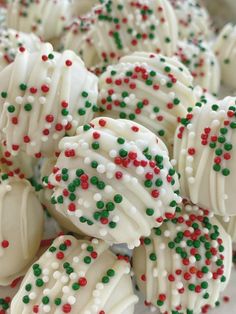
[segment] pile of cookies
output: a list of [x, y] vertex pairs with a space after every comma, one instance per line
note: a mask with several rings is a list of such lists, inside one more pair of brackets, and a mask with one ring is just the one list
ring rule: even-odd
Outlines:
[[[9, 286], [21, 281], [13, 299], [0, 299], [0, 313], [25, 314], [39, 313], [110, 314], [135, 314], [138, 300], [135, 283], [145, 299], [145, 304], [165, 314], [199, 314], [207, 307], [216, 305], [229, 280], [232, 266], [232, 242], [236, 240], [236, 220], [234, 180], [236, 173], [236, 100], [233, 96], [221, 97], [220, 88], [224, 85], [232, 89], [236, 89], [236, 27], [228, 23], [218, 34], [206, 9], [200, 0], [11, 0], [3, 2], [0, 12], [0, 263], [0, 286]], [[60, 226], [61, 233], [45, 241], [45, 226], [49, 217]]]

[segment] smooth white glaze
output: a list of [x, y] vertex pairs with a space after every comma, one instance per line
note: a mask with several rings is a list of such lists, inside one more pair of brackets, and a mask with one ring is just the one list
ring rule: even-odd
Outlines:
[[[197, 99], [192, 90], [193, 78], [186, 67], [173, 57], [170, 58], [155, 54], [140, 52], [136, 52], [120, 59], [118, 64], [109, 66], [106, 71], [99, 79], [99, 97], [98, 102], [100, 109], [102, 115], [114, 118], [122, 118], [131, 119], [143, 125], [162, 138], [171, 153], [172, 150], [174, 134], [178, 123], [178, 119], [184, 117], [187, 113], [187, 107], [193, 107]], [[138, 107], [141, 102], [142, 108]], [[122, 93], [126, 93], [125, 98]], [[151, 82], [148, 86], [147, 81]]]
[[[232, 250], [231, 239], [211, 212], [200, 209], [196, 206], [186, 203], [181, 206], [181, 212], [176, 213], [177, 223], [174, 223], [170, 220], [162, 224], [161, 228], [153, 229], [150, 238], [144, 238], [142, 245], [134, 250], [133, 261], [134, 271], [138, 285], [145, 297], [147, 301], [158, 307], [161, 313], [172, 313], [172, 311], [178, 311], [184, 314], [192, 313], [193, 314], [201, 314], [202, 306], [207, 305], [214, 307], [219, 298], [220, 293], [224, 290], [230, 277], [232, 262]], [[221, 268], [220, 264], [222, 264], [222, 273], [215, 277], [217, 272]], [[208, 266], [205, 262], [207, 259], [211, 261]], [[192, 292], [190, 284], [195, 285]], [[208, 267], [207, 273], [202, 267]], [[201, 222], [198, 218], [208, 220]], [[181, 252], [187, 254], [181, 257]], [[157, 303], [159, 299], [163, 304]], [[202, 297], [207, 293], [207, 298]], [[218, 260], [222, 261], [218, 266]], [[204, 242], [201, 241], [202, 237], [204, 238]], [[198, 254], [201, 258], [198, 261]]]
[[[77, 127], [91, 120], [96, 110], [97, 90], [97, 78], [85, 68], [84, 64], [80, 58], [72, 51], [65, 51], [61, 54], [54, 52], [51, 44], [43, 44], [40, 51], [35, 53], [30, 53], [26, 51], [19, 52], [14, 62], [3, 70], [0, 74], [0, 103], [1, 107], [0, 112], [0, 119], [1, 137], [6, 140], [6, 150], [13, 155], [17, 155], [18, 151], [24, 151], [30, 156], [34, 156], [38, 158], [42, 156], [53, 156], [58, 150], [58, 142], [65, 134], [74, 135]], [[13, 109], [9, 113], [9, 106]], [[4, 97], [2, 93], [6, 93]], [[30, 106], [30, 110], [26, 109]]]
[[[65, 312], [63, 307], [70, 307], [70, 311], [65, 313], [77, 314], [91, 314], [95, 313], [118, 314], [130, 314], [134, 313], [134, 305], [138, 299], [134, 294], [130, 274], [130, 264], [121, 257], [117, 257], [108, 249], [108, 245], [102, 241], [95, 239], [89, 240], [78, 240], [71, 236], [61, 236], [53, 242], [52, 247], [56, 249], [55, 252], [51, 252], [49, 248], [35, 264], [30, 268], [24, 279], [18, 292], [14, 298], [11, 305], [11, 312], [15, 314], [50, 313], [61, 314]], [[34, 274], [34, 265], [38, 266], [42, 273], [37, 278]], [[42, 279], [44, 283], [42, 287], [37, 287], [35, 283], [36, 279]], [[56, 298], [61, 298], [61, 304], [57, 307], [54, 302]], [[50, 301], [44, 305], [42, 301], [42, 297], [48, 297]], [[30, 303], [23, 303], [22, 298], [27, 295]], [[71, 287], [76, 283], [81, 283], [76, 291]], [[32, 288], [27, 292], [24, 288], [30, 284]], [[68, 268], [63, 266], [68, 263], [71, 270], [67, 272]], [[59, 250], [61, 245], [67, 248], [63, 250]], [[38, 304], [38, 312], [33, 311]], [[85, 262], [86, 258], [90, 260], [89, 264]], [[64, 255], [58, 259], [58, 254]], [[104, 277], [109, 280], [104, 281]], [[96, 254], [95, 258], [92, 256]]]
[[[120, 57], [135, 51], [149, 51], [161, 53], [170, 56], [175, 52], [178, 38], [177, 33], [177, 24], [175, 15], [171, 6], [167, 0], [139, 0], [135, 2], [131, 0], [113, 0], [95, 7], [90, 14], [93, 21], [89, 26], [87, 31], [81, 30], [81, 22], [77, 23], [78, 28], [72, 27], [69, 31], [64, 40], [65, 49], [72, 49], [82, 57], [87, 67], [102, 66], [117, 62]], [[112, 22], [107, 20], [112, 18]], [[115, 37], [111, 35], [115, 33]]]
[[[152, 227], [160, 225], [167, 213], [173, 213], [177, 205], [182, 199], [177, 195], [179, 186], [178, 177], [170, 163], [167, 150], [163, 142], [147, 129], [129, 120], [115, 120], [103, 117], [91, 121], [92, 129], [88, 126], [78, 128], [77, 136], [61, 139], [60, 146], [61, 152], [52, 173], [49, 177], [48, 188], [53, 189], [54, 193], [52, 199], [56, 209], [82, 231], [86, 234], [100, 238], [111, 243], [127, 243], [130, 248], [139, 245], [140, 236], [149, 235]], [[84, 170], [76, 173], [78, 169]]]
[[[9, 178], [2, 181], [0, 185], [0, 257], [0, 285], [9, 285], [12, 281], [25, 273], [32, 262], [39, 248], [40, 242], [42, 238], [43, 228], [43, 209], [32, 187], [28, 181], [16, 178]], [[8, 241], [8, 245], [4, 247], [4, 241]]]
[[[209, 208], [217, 215], [230, 216], [236, 214], [235, 205], [235, 192], [234, 185], [236, 149], [235, 150], [236, 140], [236, 135], [234, 127], [235, 123], [235, 116], [234, 112], [236, 99], [231, 97], [227, 97], [220, 101], [204, 103], [202, 107], [196, 106], [188, 117], [191, 118], [187, 126], [181, 125], [176, 131], [174, 147], [174, 157], [177, 161], [177, 169], [181, 176], [180, 178], [181, 192], [183, 196], [189, 197], [194, 204], [198, 204], [204, 207]], [[218, 163], [219, 172], [213, 169], [214, 165]], [[224, 143], [218, 142], [219, 137], [223, 139]], [[210, 148], [212, 141], [216, 147]], [[222, 134], [225, 128], [227, 134]], [[223, 175], [222, 171], [227, 174]], [[230, 110], [231, 105], [233, 110]]]

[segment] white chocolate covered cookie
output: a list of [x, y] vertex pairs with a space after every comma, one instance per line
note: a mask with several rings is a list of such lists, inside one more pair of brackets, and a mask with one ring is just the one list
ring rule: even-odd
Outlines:
[[130, 274], [130, 265], [126, 257], [120, 256], [116, 256], [108, 249], [108, 245], [104, 242], [96, 239], [89, 240], [78, 240], [71, 236], [61, 236], [54, 241], [52, 245], [32, 267], [28, 271], [24, 279], [18, 292], [14, 298], [11, 307], [11, 312], [15, 314], [50, 313], [59, 314], [63, 313], [80, 314], [94, 313], [105, 314], [134, 314], [134, 306], [138, 298], [134, 294]]
[[178, 27], [178, 31], [180, 39], [208, 39], [213, 36], [213, 33], [211, 25], [212, 24], [208, 12], [206, 8], [200, 4], [198, 0], [169, 0], [173, 8], [177, 18]]
[[201, 42], [197, 43], [189, 41], [178, 41], [178, 50], [176, 55], [181, 62], [187, 67], [188, 67], [194, 79], [194, 84], [199, 85], [203, 88], [210, 93], [214, 94], [218, 94], [220, 85], [220, 81], [221, 77], [220, 72], [220, 66], [217, 58], [215, 54], [210, 45], [206, 42]]
[[44, 40], [51, 40], [61, 36], [66, 25], [70, 22], [72, 15], [72, 8], [70, 0], [27, 0], [23, 1], [19, 0], [9, 0], [7, 7], [7, 27], [12, 28], [16, 30], [28, 33], [34, 32]]
[[193, 78], [186, 67], [179, 62], [176, 58], [170, 58], [155, 54], [140, 52], [136, 52], [120, 59], [118, 64], [109, 66], [106, 71], [99, 79], [99, 98], [98, 102], [101, 114], [115, 118], [129, 119], [137, 122], [143, 125], [162, 138], [170, 152], [172, 149], [174, 135], [179, 119], [184, 117], [187, 113], [187, 108], [193, 106], [197, 100], [192, 89]]
[[31, 34], [15, 31], [17, 30], [9, 29], [0, 29], [0, 71], [4, 68], [10, 63], [13, 62], [20, 47], [24, 47], [25, 48], [30, 52], [34, 52], [40, 50], [41, 42], [39, 38], [35, 35], [31, 33]]
[[184, 202], [177, 210], [175, 215], [163, 223], [161, 227], [153, 229], [151, 236], [142, 239], [142, 245], [134, 250], [133, 263], [134, 271], [139, 288], [146, 298], [146, 302], [150, 302], [154, 305], [158, 307], [161, 313], [200, 314], [203, 306], [208, 305], [214, 307], [219, 298], [220, 293], [224, 290], [230, 277], [232, 262], [232, 250], [231, 239], [217, 220], [209, 210], [205, 210], [193, 205]]
[[91, 236], [95, 236], [111, 243], [127, 243], [130, 248], [140, 245], [139, 238], [143, 235], [149, 236], [152, 227], [160, 225], [165, 217], [174, 213], [176, 206], [181, 200], [178, 194], [178, 176], [170, 163], [167, 150], [162, 141], [147, 129], [140, 125], [128, 120], [114, 120], [110, 118], [98, 118], [91, 121], [90, 125], [78, 128], [77, 136], [64, 138], [60, 143], [61, 153], [47, 183], [48, 187], [54, 191], [52, 201], [58, 211], [68, 219], [83, 232]]
[[76, 33], [72, 27], [64, 40], [65, 49], [71, 49], [80, 54], [87, 67], [102, 66], [117, 62], [119, 58], [135, 51], [150, 51], [154, 53], [162, 53], [169, 56], [173, 55], [176, 50], [177, 40], [178, 40], [177, 31], [177, 24], [174, 12], [168, 0], [140, 0], [136, 1], [128, 0], [109, 0], [97, 7], [91, 12], [93, 21], [90, 26], [87, 32], [83, 32], [79, 26]]
[[222, 76], [222, 82], [229, 87], [231, 87], [236, 88], [235, 71], [236, 73], [236, 26], [232, 24], [226, 24], [221, 31], [216, 40], [214, 44], [214, 49], [217, 56], [218, 57], [221, 68]]
[[0, 266], [0, 285], [9, 285], [12, 281], [25, 273], [32, 262], [39, 248], [40, 242], [42, 238], [43, 228], [43, 209], [36, 195], [34, 190], [28, 181], [16, 178], [10, 178], [5, 174], [1, 174], [0, 193]]
[[42, 156], [53, 156], [57, 153], [59, 140], [67, 134], [74, 135], [77, 127], [90, 121], [97, 110], [96, 99], [97, 101], [97, 78], [86, 69], [81, 59], [73, 51], [65, 51], [61, 54], [54, 52], [51, 44], [43, 44], [39, 52], [31, 53], [22, 48], [13, 63], [5, 68], [0, 74], [0, 126], [2, 139], [6, 140], [6, 149], [10, 155], [17, 155], [19, 151], [25, 151], [27, 155], [39, 158]]
[[226, 97], [225, 99], [211, 103], [202, 104], [199, 102], [187, 116], [185, 119], [182, 119], [181, 124], [176, 132], [174, 147], [174, 157], [177, 161], [177, 169], [180, 175], [181, 194], [190, 198], [193, 203], [212, 210], [215, 214], [223, 216], [236, 215], [235, 203], [236, 199], [234, 179], [236, 169], [235, 165], [236, 151], [236, 115], [236, 99], [231, 97]]

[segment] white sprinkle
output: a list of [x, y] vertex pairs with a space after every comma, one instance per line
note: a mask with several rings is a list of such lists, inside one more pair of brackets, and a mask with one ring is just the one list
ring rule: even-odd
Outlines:
[[33, 103], [35, 99], [33, 96], [28, 96], [27, 99], [28, 102]]
[[42, 278], [45, 283], [47, 283], [49, 281], [49, 277], [47, 276], [43, 276]]
[[23, 102], [23, 98], [21, 96], [17, 96], [15, 99], [15, 102], [18, 104], [22, 104]]
[[109, 156], [113, 158], [117, 156], [117, 151], [113, 150], [112, 149], [109, 153]]
[[29, 297], [32, 301], [33, 300], [36, 298], [36, 293], [35, 292], [31, 292], [29, 295]]
[[73, 296], [69, 296], [67, 300], [70, 305], [72, 305], [76, 303], [76, 298]]
[[97, 283], [96, 286], [97, 291], [98, 290], [102, 290], [104, 287], [105, 286], [101, 283]]
[[45, 313], [49, 313], [51, 311], [51, 307], [49, 305], [45, 305], [43, 306], [43, 310]]
[[117, 214], [116, 216], [114, 216], [112, 220], [114, 221], [112, 222], [117, 222], [115, 223], [119, 222], [120, 218]]
[[156, 278], [158, 277], [158, 270], [159, 269], [155, 268], [153, 270], [153, 277]]
[[170, 232], [169, 230], [165, 230], [164, 232], [164, 236], [167, 237], [169, 237], [171, 233]]
[[64, 286], [62, 289], [62, 291], [64, 294], [68, 294], [70, 292], [70, 288], [68, 286]]
[[96, 201], [100, 201], [102, 199], [102, 195], [99, 193], [95, 193], [93, 197], [94, 200]]
[[75, 256], [74, 258], [73, 256], [73, 262], [75, 263], [79, 263], [79, 259], [80, 261], [79, 257]]
[[59, 271], [55, 271], [53, 274], [53, 278], [57, 280], [60, 278], [61, 274]]
[[69, 279], [68, 276], [63, 275], [61, 278], [61, 282], [63, 283], [67, 283]]
[[106, 194], [107, 192], [108, 194], [112, 192], [113, 190], [113, 188], [109, 185], [107, 185], [104, 190]]
[[106, 229], [103, 228], [99, 230], [99, 234], [102, 236], [106, 236], [108, 232]]
[[39, 97], [39, 103], [43, 105], [44, 104], [46, 103], [46, 98], [44, 97]]
[[91, 162], [91, 161], [90, 157], [85, 157], [84, 160], [84, 164], [90, 164]]
[[76, 273], [71, 273], [69, 276], [71, 280], [75, 280], [79, 278], [78, 277]]
[[116, 165], [113, 163], [108, 163], [106, 167], [108, 171], [112, 172], [116, 170]]
[[129, 211], [133, 214], [135, 214], [137, 212], [137, 208], [133, 206], [132, 205], [129, 209]]

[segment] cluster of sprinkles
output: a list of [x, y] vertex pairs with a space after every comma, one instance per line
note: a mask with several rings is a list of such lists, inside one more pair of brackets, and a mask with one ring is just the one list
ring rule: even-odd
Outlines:
[[[214, 151], [214, 156], [212, 168], [215, 172], [220, 172], [224, 176], [230, 176], [230, 170], [227, 166], [227, 162], [231, 160], [232, 155], [232, 151], [234, 147], [234, 143], [231, 142], [231, 134], [236, 127], [236, 100], [233, 102], [231, 106], [230, 104], [225, 112], [222, 120], [222, 115], [220, 121], [219, 126], [216, 130], [209, 125], [205, 125], [203, 130], [201, 134], [198, 134], [201, 140], [201, 145], [210, 147], [211, 150]], [[179, 128], [179, 132], [177, 136], [180, 140], [183, 138], [183, 134], [188, 125], [195, 122], [191, 122], [195, 116], [191, 112], [191, 108], [188, 115], [183, 119], [181, 121], [182, 126]], [[222, 106], [216, 103], [209, 106], [210, 111], [215, 112], [222, 112]], [[197, 153], [197, 149], [194, 147], [190, 147], [187, 154], [194, 157]], [[195, 105], [200, 108], [204, 105], [200, 102], [199, 102]]]
[[[191, 84], [191, 78], [186, 68], [176, 61], [171, 58], [153, 54], [143, 53], [135, 53], [127, 57], [123, 57], [117, 65], [111, 66], [106, 71], [100, 78], [99, 83], [100, 87], [99, 100], [100, 112], [104, 115], [123, 119], [127, 119], [138, 122], [145, 126], [159, 136], [164, 138], [168, 145], [173, 137], [177, 124], [183, 116], [187, 113], [186, 108], [194, 104], [195, 98], [189, 85]], [[185, 91], [183, 95], [180, 85]]]
[[[231, 259], [228, 245], [226, 239], [227, 236], [223, 229], [219, 227], [218, 222], [213, 218], [213, 214], [208, 210], [203, 209], [184, 201], [182, 207], [177, 208], [175, 215], [170, 219], [166, 219], [163, 225], [153, 230], [151, 237], [143, 237], [142, 244], [145, 248], [145, 252], [147, 260], [146, 265], [146, 273], [141, 274], [137, 273], [138, 279], [148, 285], [154, 280], [160, 280], [160, 284], [156, 288], [151, 294], [146, 296], [154, 304], [159, 307], [162, 313], [183, 313], [192, 314], [200, 311], [202, 307], [208, 309], [208, 301], [212, 307], [218, 300], [220, 291], [224, 289], [230, 270], [224, 268], [228, 263], [227, 257]], [[181, 300], [185, 294], [192, 295], [193, 293], [202, 297], [193, 299], [193, 304], [190, 298], [184, 308]], [[164, 265], [161, 261], [164, 257], [173, 260], [173, 261]], [[134, 256], [134, 265], [142, 261], [136, 261]], [[212, 296], [213, 290], [219, 292]], [[151, 272], [154, 277], [149, 277]], [[202, 298], [205, 304], [203, 307]], [[162, 284], [164, 280], [167, 284]], [[173, 293], [175, 296], [173, 300]]]
[[[176, 47], [177, 34], [176, 29], [171, 27], [171, 23], [175, 22], [169, 17], [173, 14], [171, 6], [164, 1], [124, 0], [118, 1], [109, 0], [94, 10], [95, 17], [95, 21], [91, 28], [89, 33], [85, 36], [84, 40], [94, 47], [102, 64], [108, 64], [116, 62], [122, 56], [133, 51], [152, 51], [156, 53], [162, 52], [168, 55], [172, 55]], [[79, 51], [82, 56], [88, 52], [82, 49]], [[99, 36], [99, 41], [97, 32], [103, 34], [103, 37]]]
[[[146, 129], [132, 122], [107, 118], [99, 118], [92, 121], [90, 125], [85, 125], [79, 129], [77, 137], [65, 139], [61, 144], [62, 150], [60, 158], [64, 158], [63, 165], [69, 165], [73, 163], [73, 169], [56, 165], [51, 176], [43, 179], [45, 185], [54, 190], [52, 202], [60, 210], [67, 213], [68, 218], [72, 217], [76, 218], [76, 225], [81, 226], [86, 223], [86, 229], [89, 234], [89, 226], [98, 228], [98, 237], [105, 237], [109, 233], [113, 233], [112, 229], [124, 230], [123, 224], [129, 223], [130, 227], [135, 225], [134, 235], [126, 234], [126, 241], [131, 238], [140, 237], [140, 233], [150, 232], [149, 227], [146, 232], [146, 223], [152, 227], [160, 224], [165, 216], [173, 213], [180, 199], [178, 195], [178, 183], [177, 174], [169, 162], [168, 157], [156, 141], [156, 137]], [[145, 225], [140, 220], [139, 230], [137, 230], [138, 219], [145, 219]], [[116, 126], [118, 131], [109, 137], [110, 130], [115, 130]], [[136, 144], [131, 142], [131, 138], [141, 140]], [[141, 194], [137, 196], [133, 189], [138, 189]], [[141, 204], [137, 199], [144, 193]], [[115, 232], [115, 241], [120, 241]], [[138, 218], [136, 222], [133, 221], [133, 216]], [[166, 206], [163, 213], [162, 204]], [[79, 167], [75, 168], [76, 160]], [[128, 188], [127, 183], [133, 188]]]
[[[45, 40], [53, 39], [61, 35], [64, 29], [69, 22], [71, 18], [71, 9], [69, 0], [59, 1], [61, 0], [53, 0], [52, 2], [47, 0], [25, 0], [21, 1], [16, 1], [8, 4], [8, 27], [29, 33], [35, 33], [41, 37]], [[54, 12], [53, 16], [54, 22], [50, 23], [51, 16], [50, 11]]]
[[177, 18], [179, 31], [179, 37], [182, 39], [207, 39], [212, 34], [211, 27], [211, 21], [207, 11], [197, 0], [169, 0], [174, 9]]
[[10, 29], [1, 29], [0, 32], [0, 69], [2, 69], [9, 64], [14, 61], [15, 58], [19, 47], [27, 47], [28, 50], [32, 52], [36, 51], [39, 48], [40, 44], [40, 40], [34, 35], [30, 34], [30, 35], [15, 31], [16, 30]]
[[0, 314], [6, 314], [9, 308], [10, 308], [11, 298], [7, 296], [8, 297], [1, 298], [0, 296]]
[[[175, 152], [174, 157], [177, 161], [180, 174], [182, 187], [190, 198], [193, 203], [200, 203], [209, 208], [216, 214], [223, 216], [227, 216], [234, 215], [235, 211], [234, 204], [234, 196], [227, 182], [233, 178], [233, 171], [234, 139], [234, 131], [236, 127], [236, 100], [232, 97], [228, 97], [219, 101], [212, 101], [204, 105], [199, 101], [194, 108], [190, 108], [187, 117], [181, 120], [181, 124], [176, 133], [175, 142]], [[202, 171], [207, 171], [208, 175], [206, 181]], [[205, 191], [207, 196], [204, 200], [200, 197]], [[210, 177], [215, 179], [210, 181]]]
[[[117, 257], [108, 250], [108, 245], [103, 242], [96, 239], [88, 240], [78, 240], [70, 236], [60, 236], [54, 241], [52, 245], [37, 262], [32, 265], [25, 278], [18, 293], [18, 298], [21, 298], [21, 305], [13, 303], [12, 308], [19, 306], [23, 309], [26, 308], [31, 308], [32, 313], [51, 313], [59, 310], [63, 313], [74, 313], [83, 310], [83, 313], [92, 313], [105, 314], [106, 301], [109, 301], [107, 290], [115, 288], [119, 283], [116, 277], [120, 278], [126, 275], [130, 272], [129, 260], [126, 256], [118, 255]], [[102, 258], [107, 268], [103, 266], [97, 279], [87, 276]], [[87, 301], [85, 305], [80, 305], [80, 291], [86, 291]], [[127, 306], [137, 301], [136, 297], [132, 296], [132, 298], [127, 302]], [[128, 289], [123, 290], [124, 298], [129, 293]], [[126, 277], [127, 283], [131, 278]]]
[[[5, 143], [7, 148], [4, 152], [4, 157], [9, 158], [12, 154], [15, 155], [21, 150], [23, 146], [36, 158], [51, 154], [50, 150], [57, 155], [57, 142], [64, 136], [68, 134], [74, 134], [77, 126], [86, 122], [91, 119], [97, 110], [96, 101], [97, 96], [96, 79], [93, 75], [87, 71], [79, 59], [73, 53], [65, 52], [61, 55], [53, 52], [52, 48], [49, 44], [45, 44], [39, 53], [31, 56], [23, 47], [19, 48], [21, 54], [16, 57], [25, 59], [35, 58], [35, 66], [40, 68], [45, 77], [41, 81], [36, 84], [31, 84], [29, 71], [28, 78], [18, 84], [18, 95], [14, 98], [8, 88], [0, 91], [1, 98], [0, 100], [3, 107], [1, 114], [3, 117], [1, 123], [3, 134], [6, 133], [7, 139]], [[84, 72], [84, 77], [95, 81], [92, 88], [85, 83], [83, 89], [79, 89], [72, 99], [70, 95], [71, 86], [67, 85], [66, 77], [71, 77], [73, 73], [79, 70], [79, 66], [81, 73], [78, 73], [78, 79]], [[60, 71], [61, 80], [65, 86], [60, 86], [59, 82], [54, 82], [53, 71]], [[44, 151], [44, 143], [51, 141], [53, 144]], [[37, 126], [32, 127], [32, 121], [36, 121], [34, 115], [38, 116]], [[14, 140], [11, 136], [12, 132], [20, 134]], [[12, 65], [12, 71], [14, 71], [15, 62]], [[70, 103], [68, 99], [68, 89], [69, 93]], [[65, 62], [62, 66], [58, 64]], [[32, 67], [31, 71], [35, 70]]]
[[195, 85], [198, 84], [206, 90], [215, 95], [218, 93], [220, 82], [220, 74], [218, 61], [213, 51], [209, 45], [205, 42], [194, 40], [196, 41], [178, 41], [178, 49], [176, 55], [181, 62], [187, 67], [189, 68], [194, 79]]

